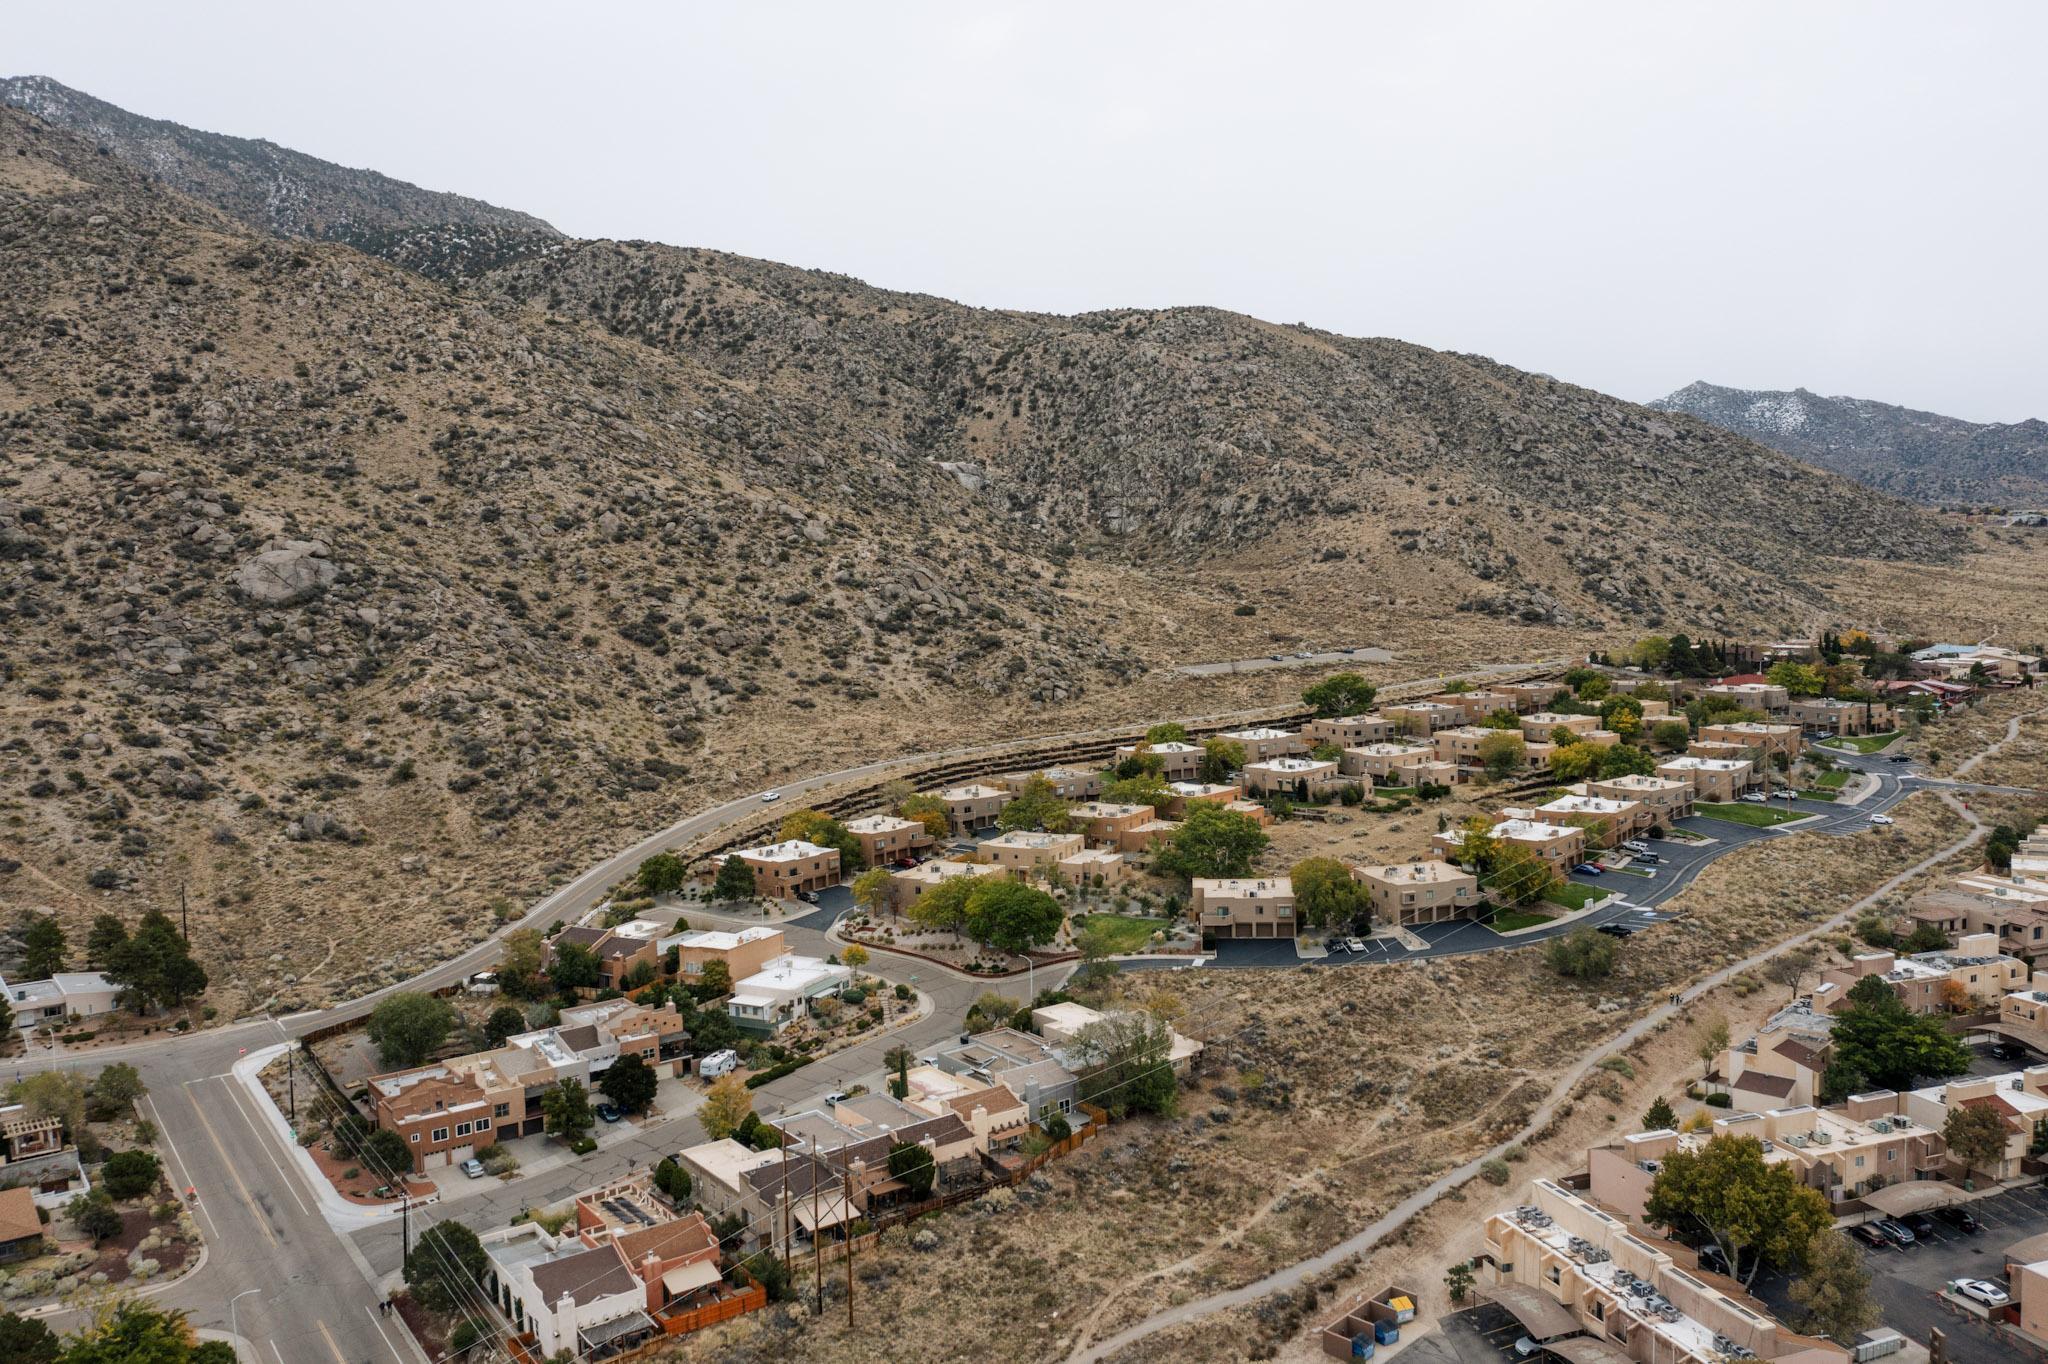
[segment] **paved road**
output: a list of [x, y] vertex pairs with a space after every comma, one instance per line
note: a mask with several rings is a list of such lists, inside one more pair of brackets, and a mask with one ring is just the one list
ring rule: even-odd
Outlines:
[[1265, 670], [1304, 667], [1338, 663], [1389, 663], [1395, 661], [1395, 656], [1385, 649], [1369, 646], [1357, 646], [1337, 650], [1302, 653], [1287, 653], [1239, 660], [1219, 661], [1179, 665], [1175, 671], [1191, 676], [1206, 676]]

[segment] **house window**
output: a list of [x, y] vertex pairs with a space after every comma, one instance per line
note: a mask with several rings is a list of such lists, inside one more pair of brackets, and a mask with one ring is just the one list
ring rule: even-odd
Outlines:
[[447, 1140], [449, 1135], [449, 1129], [445, 1127], [434, 1128], [431, 1134], [431, 1139], [437, 1143], [442, 1142]]
[[490, 1129], [491, 1125], [491, 1119], [487, 1118], [481, 1118], [476, 1121], [475, 1126], [477, 1131], [482, 1132]]
[[410, 1142], [417, 1144], [420, 1140], [420, 1134], [416, 1131], [409, 1135]]
[[499, 1103], [494, 1106], [494, 1116], [499, 1117], [504, 1117], [509, 1116], [510, 1107], [509, 1103]]
[[1546, 1273], [1549, 1281], [1555, 1284], [1561, 1284], [1561, 1272], [1558, 1266], [1553, 1265], [1547, 1269]]
[[472, 1128], [471, 1123], [465, 1122], [457, 1124], [455, 1131], [455, 1136], [460, 1137], [470, 1135]]

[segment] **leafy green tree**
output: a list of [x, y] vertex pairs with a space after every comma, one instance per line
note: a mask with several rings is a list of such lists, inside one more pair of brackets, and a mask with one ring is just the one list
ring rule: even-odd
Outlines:
[[1948, 946], [1948, 938], [1937, 925], [1927, 922], [1917, 924], [1901, 945], [1906, 954], [1914, 954], [1940, 951]]
[[161, 1171], [158, 1159], [147, 1151], [132, 1149], [112, 1154], [102, 1167], [101, 1185], [114, 1200], [127, 1201], [144, 1196], [157, 1186]]
[[1502, 780], [1522, 770], [1526, 760], [1526, 743], [1520, 734], [1503, 729], [1488, 735], [1477, 744], [1477, 755], [1487, 775], [1494, 780]]
[[1252, 817], [1205, 802], [1190, 806], [1181, 825], [1155, 856], [1154, 865], [1160, 872], [1190, 879], [1240, 877], [1250, 874], [1253, 861], [1270, 843], [1270, 838]]
[[724, 960], [714, 959], [703, 962], [691, 987], [691, 994], [701, 1002], [719, 998], [730, 993], [733, 985], [730, 967]]
[[1066, 832], [1069, 821], [1069, 804], [1058, 795], [1051, 781], [1040, 772], [1029, 777], [1015, 797], [1004, 806], [998, 816], [998, 826], [1007, 831], [1041, 829], [1054, 833]]
[[1081, 1028], [1070, 1045], [1070, 1055], [1081, 1072], [1080, 1096], [1118, 1118], [1137, 1111], [1172, 1117], [1177, 1105], [1178, 1082], [1171, 1063], [1172, 1030], [1163, 1020], [1141, 1010], [1109, 1014]]
[[960, 874], [941, 881], [910, 902], [905, 915], [920, 925], [942, 931], [959, 931], [966, 923], [969, 897], [978, 878]]
[[1616, 732], [1624, 743], [1633, 743], [1640, 736], [1642, 729], [1643, 707], [1640, 701], [1629, 695], [1612, 695], [1600, 702], [1599, 712], [1601, 727]]
[[729, 1073], [716, 1078], [709, 1087], [697, 1114], [700, 1125], [711, 1140], [720, 1140], [733, 1136], [753, 1113], [751, 1092], [737, 1074]]
[[1980, 1104], [1954, 1106], [1947, 1112], [1943, 1127], [1943, 1136], [1951, 1155], [1963, 1164], [1966, 1179], [1982, 1168], [1997, 1177], [2001, 1174], [2009, 1136], [2007, 1121], [1995, 1108]]
[[598, 1089], [618, 1108], [630, 1113], [643, 1113], [653, 1102], [658, 1091], [659, 1077], [638, 1053], [627, 1053], [618, 1057], [598, 1081]]
[[1188, 734], [1185, 726], [1177, 722], [1166, 722], [1150, 726], [1144, 738], [1147, 744], [1174, 743], [1184, 743], [1188, 741]]
[[132, 1114], [136, 1102], [148, 1092], [135, 1066], [124, 1063], [113, 1063], [102, 1069], [93, 1079], [88, 1089], [94, 1110], [111, 1117], [125, 1117]]
[[1601, 980], [1612, 973], [1618, 954], [1616, 940], [1589, 927], [1580, 927], [1560, 937], [1549, 939], [1545, 949], [1547, 964], [1560, 975], [1582, 980]]
[[816, 809], [799, 809], [791, 812], [783, 819], [779, 833], [782, 840], [804, 840], [819, 846], [836, 849], [840, 852], [842, 874], [851, 874], [865, 867], [865, 857], [858, 839], [851, 834], [837, 818]]
[[1597, 771], [1600, 778], [1604, 780], [1627, 775], [1653, 775], [1656, 767], [1656, 759], [1640, 748], [1628, 743], [1620, 743], [1598, 750]]
[[915, 794], [905, 798], [897, 807], [896, 812], [899, 818], [916, 820], [923, 824], [928, 834], [935, 838], [946, 838], [950, 831], [950, 816], [944, 801], [939, 796], [928, 794]]
[[1307, 688], [1302, 694], [1303, 703], [1316, 710], [1320, 716], [1332, 718], [1362, 714], [1369, 710], [1377, 693], [1377, 687], [1355, 672], [1345, 672], [1331, 675]]
[[495, 1048], [503, 1046], [508, 1038], [527, 1031], [527, 1021], [523, 1012], [513, 1005], [499, 1005], [492, 1010], [485, 1022], [484, 1033], [488, 1047]]
[[1674, 1110], [1667, 1100], [1661, 1094], [1653, 1102], [1642, 1119], [1644, 1129], [1649, 1131], [1674, 1130], [1678, 1121]]
[[1563, 879], [1550, 863], [1526, 847], [1516, 843], [1498, 842], [1481, 882], [1495, 904], [1522, 905], [1534, 903]]
[[578, 988], [596, 988], [601, 977], [601, 965], [595, 953], [590, 947], [578, 942], [558, 942], [553, 945], [554, 959], [548, 968], [548, 977], [558, 993], [567, 994]]
[[32, 913], [26, 918], [22, 934], [23, 951], [21, 973], [27, 979], [46, 978], [64, 970], [67, 956], [67, 942], [62, 927], [53, 915]]
[[59, 1338], [41, 1321], [7, 1312], [0, 1314], [0, 1358], [15, 1364], [59, 1364]]
[[657, 1164], [653, 1173], [653, 1181], [657, 1189], [667, 1195], [679, 1205], [686, 1205], [693, 1190], [693, 1180], [688, 1170], [682, 1167], [673, 1157], [665, 1156]]
[[1715, 1136], [1698, 1149], [1667, 1152], [1644, 1207], [1647, 1218], [1670, 1228], [1694, 1222], [1705, 1230], [1725, 1256], [1730, 1272], [1748, 1287], [1766, 1262], [1787, 1270], [1798, 1270], [1815, 1236], [1832, 1228], [1834, 1215], [1824, 1194], [1801, 1183], [1792, 1165], [1765, 1163], [1761, 1142], [1750, 1136]]
[[1172, 792], [1161, 775], [1147, 772], [1128, 778], [1121, 778], [1104, 785], [1102, 800], [1109, 803], [1147, 805], [1157, 810], [1165, 805], [1172, 797]]
[[565, 1142], [572, 1143], [584, 1135], [592, 1125], [593, 1115], [587, 1091], [581, 1082], [572, 1077], [561, 1081], [542, 1095], [542, 1108], [545, 1130]]
[[385, 1179], [394, 1181], [412, 1172], [414, 1167], [413, 1156], [406, 1139], [393, 1129], [379, 1128], [365, 1134], [355, 1148], [365, 1164]]
[[1065, 917], [1059, 903], [1048, 893], [1021, 882], [997, 878], [979, 878], [969, 894], [966, 912], [966, 931], [976, 940], [1006, 952], [1021, 953], [1055, 938]]
[[1971, 1052], [1933, 1017], [1914, 1014], [1905, 1008], [1882, 976], [1870, 975], [1858, 980], [1848, 993], [1833, 1028], [1834, 1055], [1823, 1079], [1824, 1102], [1836, 1102], [1850, 1094], [1874, 1088], [1908, 1090], [1924, 1078], [1944, 1078], [1965, 1073], [1971, 1063]]
[[77, 1076], [65, 1071], [45, 1071], [32, 1074], [12, 1085], [7, 1093], [12, 1102], [22, 1104], [30, 1117], [55, 1117], [60, 1121], [66, 1134], [75, 1141], [85, 1128], [87, 1089]]
[[370, 1015], [366, 1029], [368, 1037], [377, 1046], [382, 1063], [393, 1070], [421, 1065], [443, 1044], [458, 1021], [455, 1012], [445, 999], [419, 992], [408, 991], [391, 995], [378, 1003]]
[[752, 898], [756, 892], [756, 883], [753, 871], [743, 859], [735, 855], [727, 857], [721, 864], [712, 888], [713, 901], [728, 902]]
[[687, 864], [675, 853], [664, 851], [651, 856], [640, 863], [636, 875], [637, 883], [643, 894], [651, 896], [672, 893], [682, 887], [687, 879]]
[[1596, 746], [1574, 740], [1554, 748], [1549, 757], [1550, 773], [1561, 782], [1578, 782], [1592, 776], [1598, 767], [1600, 750]]
[[890, 907], [893, 901], [892, 873], [887, 867], [876, 866], [863, 872], [852, 881], [850, 891], [855, 904], [872, 918], [878, 918], [883, 909]]
[[153, 1307], [145, 1300], [129, 1297], [97, 1308], [89, 1325], [69, 1340], [57, 1358], [63, 1364], [236, 1364], [235, 1347], [224, 1341], [198, 1342], [183, 1312]]
[[971, 1005], [964, 1016], [963, 1027], [970, 1033], [980, 1032], [1006, 1025], [1019, 1009], [1018, 1001], [992, 990], [984, 990]]
[[544, 939], [536, 928], [521, 928], [508, 933], [503, 941], [503, 949], [497, 969], [500, 990], [509, 997], [529, 999], [538, 997], [548, 990], [548, 983], [543, 973], [546, 947]]
[[1242, 769], [1247, 759], [1246, 750], [1240, 742], [1213, 736], [1203, 742], [1198, 775], [1203, 782], [1210, 784], [1223, 784], [1235, 773]]
[[1649, 671], [1659, 671], [1668, 664], [1671, 652], [1671, 639], [1662, 636], [1650, 635], [1636, 640], [1627, 651], [1627, 659], [1634, 666]]
[[1317, 928], [1344, 926], [1371, 912], [1370, 896], [1354, 878], [1348, 865], [1333, 857], [1311, 857], [1296, 863], [1290, 873], [1298, 918]]
[[154, 908], [144, 913], [136, 932], [114, 953], [105, 972], [109, 979], [123, 986], [125, 999], [137, 1009], [173, 1007], [206, 990], [208, 975], [191, 956], [188, 946], [169, 917]]
[[936, 1171], [933, 1152], [918, 1143], [898, 1141], [890, 1146], [886, 1163], [890, 1177], [903, 1183], [915, 1201], [920, 1201], [928, 1197], [935, 1181]]
[[1789, 1287], [1790, 1298], [1804, 1310], [1802, 1329], [1848, 1346], [1859, 1334], [1881, 1322], [1882, 1310], [1869, 1294], [1871, 1275], [1863, 1255], [1841, 1233], [1826, 1229], [1813, 1237], [1803, 1254], [1804, 1271]]
[[404, 1258], [402, 1275], [416, 1302], [432, 1311], [449, 1311], [477, 1297], [490, 1269], [488, 1257], [475, 1233], [459, 1221], [443, 1220], [435, 1222], [422, 1232]]
[[1765, 673], [1766, 680], [1773, 685], [1783, 687], [1791, 697], [1817, 697], [1823, 693], [1825, 682], [1820, 670], [1813, 665], [1786, 660], [1773, 664]]
[[120, 1234], [123, 1226], [123, 1215], [115, 1208], [111, 1196], [102, 1188], [73, 1198], [67, 1206], [67, 1213], [79, 1231], [90, 1238], [95, 1246], [109, 1237]]
[[103, 970], [116, 961], [128, 942], [128, 933], [124, 923], [117, 915], [102, 912], [94, 918], [86, 939], [87, 967], [92, 970]]
[[1678, 719], [1668, 719], [1654, 723], [1650, 730], [1651, 743], [1658, 749], [1666, 752], [1683, 754], [1689, 746], [1691, 738], [1691, 727], [1686, 721]]

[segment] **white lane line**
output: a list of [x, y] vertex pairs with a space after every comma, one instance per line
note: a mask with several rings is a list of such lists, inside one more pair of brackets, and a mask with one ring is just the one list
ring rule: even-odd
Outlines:
[[404, 1364], [405, 1357], [393, 1342], [382, 1326], [376, 1311], [367, 1305], [362, 1308], [370, 1318], [380, 1337], [391, 1351], [394, 1359]]
[[281, 1353], [278, 1348], [275, 1338], [273, 1337], [270, 1341], [274, 1354], [278, 1360], [278, 1364], [284, 1364]]
[[231, 1100], [238, 1113], [250, 1127], [256, 1139], [256, 1143], [278, 1174], [282, 1183], [300, 1210], [302, 1216], [311, 1217], [310, 1210], [298, 1194], [296, 1182], [278, 1162], [271, 1148], [271, 1135], [248, 1112], [237, 1091], [240, 1087], [237, 1082], [231, 1080], [225, 1084]]
[[[179, 1181], [184, 1188], [195, 1188], [188, 1166], [184, 1161], [162, 1120], [161, 1113], [152, 1097], [145, 1096], [143, 1102], [147, 1104], [153, 1117], [153, 1124], [163, 1139], [170, 1154], [175, 1162], [184, 1172]], [[203, 1202], [194, 1204], [205, 1220], [214, 1240], [218, 1241], [218, 1234], [210, 1215]]]

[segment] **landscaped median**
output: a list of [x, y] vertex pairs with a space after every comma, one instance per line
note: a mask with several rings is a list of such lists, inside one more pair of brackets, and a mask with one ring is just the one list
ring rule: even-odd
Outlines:
[[1819, 741], [1821, 746], [1848, 750], [1867, 755], [1882, 750], [1899, 737], [1897, 731], [1859, 736], [1839, 736]]

